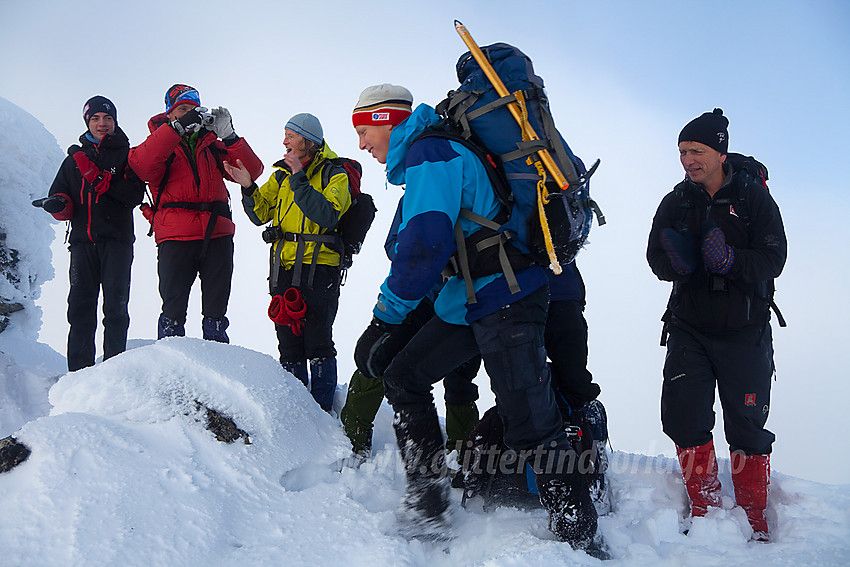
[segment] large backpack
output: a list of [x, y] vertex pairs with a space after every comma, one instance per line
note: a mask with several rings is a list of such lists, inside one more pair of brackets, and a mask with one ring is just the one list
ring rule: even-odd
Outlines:
[[[295, 235], [306, 241], [316, 241], [329, 246], [340, 254], [340, 269], [345, 273], [351, 266], [353, 262], [353, 255], [359, 252], [377, 211], [371, 196], [361, 191], [362, 166], [356, 160], [346, 157], [327, 158], [322, 165], [321, 174], [322, 187], [326, 187], [334, 173], [342, 167], [348, 178], [352, 202], [348, 210], [343, 214], [334, 230], [327, 234], [315, 235]], [[275, 178], [278, 184], [282, 182], [285, 172], [276, 169]], [[300, 277], [300, 264], [297, 268]]]
[[[512, 276], [504, 270], [504, 257], [508, 258], [514, 270], [524, 267], [519, 257], [525, 255], [538, 264], [550, 266], [537, 207], [538, 183], [541, 179], [537, 151], [547, 149], [570, 184], [564, 192], [548, 177], [545, 184], [551, 197], [545, 208], [558, 261], [563, 265], [571, 262], [586, 242], [595, 212], [600, 225], [604, 224], [604, 217], [589, 193], [589, 178], [598, 166], [598, 162], [588, 171], [555, 127], [543, 87], [543, 80], [534, 73], [530, 59], [517, 48], [502, 42], [481, 49], [511, 94], [502, 98], [470, 52], [461, 55], [456, 68], [461, 87], [453, 91], [435, 109], [443, 118], [442, 123], [421, 135], [445, 137], [463, 143], [481, 159], [497, 195], [504, 206], [504, 214], [496, 218], [496, 227], [480, 222], [485, 227], [475, 233], [476, 242], [465, 245], [472, 277], [503, 270], [511, 283]], [[528, 122], [540, 139], [535, 141], [524, 140], [521, 129], [507, 107], [510, 102], [519, 102], [526, 113]], [[488, 250], [479, 242], [496, 233], [506, 237]], [[482, 219], [463, 215], [477, 222]]]

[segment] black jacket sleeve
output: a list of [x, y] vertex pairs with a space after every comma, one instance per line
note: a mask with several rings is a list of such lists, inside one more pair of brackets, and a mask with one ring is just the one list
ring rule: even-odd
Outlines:
[[[671, 191], [662, 201], [658, 208], [653, 221], [649, 236], [646, 255], [648, 263], [654, 274], [662, 281], [680, 281], [687, 280], [690, 276], [684, 276], [677, 273], [673, 268], [670, 260], [662, 246], [660, 237], [661, 231], [667, 228], [676, 228], [676, 212], [680, 207], [677, 196]], [[692, 233], [687, 238], [695, 238]], [[691, 243], [696, 248], [696, 241]]]

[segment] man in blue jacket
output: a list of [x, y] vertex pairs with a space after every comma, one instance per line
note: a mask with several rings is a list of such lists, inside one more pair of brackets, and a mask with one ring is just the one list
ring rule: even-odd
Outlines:
[[[476, 302], [468, 304], [465, 283], [458, 275], [447, 280], [435, 302], [436, 314], [393, 360], [383, 375], [386, 395], [395, 412], [394, 425], [408, 480], [402, 511], [413, 536], [445, 538], [449, 517], [445, 456], [431, 386], [480, 350], [505, 430], [505, 445], [527, 455], [534, 469], [542, 503], [549, 513], [551, 531], [575, 547], [586, 549], [593, 547], [597, 518], [583, 477], [556, 465], [569, 463], [569, 445], [551, 387], [543, 344], [549, 298], [547, 274], [543, 268], [534, 264], [514, 270], [520, 290], [512, 294], [503, 272], [472, 279]], [[480, 160], [463, 145], [440, 137], [417, 138], [426, 128], [440, 121], [434, 109], [422, 103], [413, 111], [411, 93], [403, 87], [385, 84], [364, 89], [353, 112], [353, 123], [359, 138], [359, 147], [386, 166], [388, 183], [405, 186], [402, 219], [389, 275], [381, 286], [372, 322], [360, 341], [371, 340], [379, 352], [381, 343], [430, 290], [456, 250], [455, 224], [466, 238], [481, 226], [461, 216], [461, 208], [492, 220], [501, 208]], [[520, 237], [519, 248], [526, 246]]]

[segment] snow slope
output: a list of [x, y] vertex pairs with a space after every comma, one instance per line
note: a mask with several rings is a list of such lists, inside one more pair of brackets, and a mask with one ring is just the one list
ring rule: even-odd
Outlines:
[[[189, 338], [173, 338], [141, 346], [93, 367], [63, 376], [50, 391], [51, 414], [30, 421], [14, 436], [32, 449], [30, 459], [0, 478], [0, 543], [5, 565], [364, 565], [587, 565], [598, 561], [551, 538], [542, 509], [530, 512], [504, 508], [489, 514], [459, 507], [460, 491], [453, 493], [454, 525], [458, 537], [447, 546], [408, 541], [397, 534], [394, 514], [404, 489], [404, 476], [393, 440], [388, 407], [379, 412], [375, 458], [358, 469], [335, 472], [328, 465], [346, 454], [348, 445], [337, 421], [319, 409], [302, 385], [269, 356], [248, 349]], [[823, 485], [774, 473], [769, 513], [775, 543], [748, 543], [750, 532], [743, 510], [734, 507], [727, 460], [721, 460], [725, 507], [695, 521], [688, 536], [680, 534], [687, 503], [674, 459], [614, 452], [610, 463], [614, 511], [598, 522], [614, 558], [611, 565], [846, 565], [850, 560], [850, 497], [846, 487]], [[219, 442], [205, 427], [204, 415], [196, 409], [196, 400], [229, 416], [249, 434], [251, 444]]]

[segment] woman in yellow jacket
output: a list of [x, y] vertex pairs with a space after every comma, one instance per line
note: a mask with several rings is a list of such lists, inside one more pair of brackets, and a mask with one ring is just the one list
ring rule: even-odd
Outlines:
[[336, 229], [340, 218], [352, 204], [348, 178], [343, 167], [330, 162], [338, 156], [324, 143], [322, 125], [314, 115], [303, 113], [292, 117], [286, 124], [283, 144], [287, 150], [283, 159], [274, 164], [275, 173], [259, 188], [240, 162], [225, 165], [226, 170], [243, 188], [243, 209], [255, 225], [270, 223], [263, 233], [264, 240], [272, 246], [270, 289], [273, 299], [268, 313], [275, 322], [281, 365], [310, 389], [312, 396], [326, 412], [331, 410], [337, 382], [336, 353], [332, 336], [332, 327], [337, 312], [340, 288], [340, 241]]

